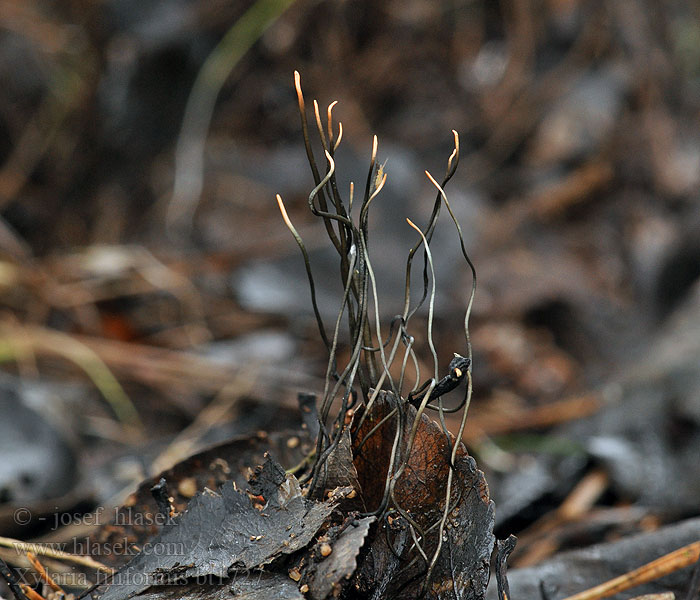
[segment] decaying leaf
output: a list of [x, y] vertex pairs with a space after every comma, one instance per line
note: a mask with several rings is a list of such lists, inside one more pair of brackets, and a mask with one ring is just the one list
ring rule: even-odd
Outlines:
[[331, 501], [321, 503], [304, 499], [295, 476], [287, 475], [269, 456], [251, 484], [264, 498], [265, 506], [256, 507], [248, 496], [235, 488], [232, 482], [223, 485], [217, 493], [207, 491], [194, 497], [186, 511], [163, 527], [162, 531], [150, 541], [148, 546], [117, 574], [101, 596], [102, 600], [123, 600], [141, 592], [153, 585], [180, 582], [192, 577], [213, 576], [224, 578], [234, 571], [260, 568], [281, 555], [294, 552], [306, 546], [313, 538], [335, 506]]
[[[339, 590], [344, 582], [352, 576], [357, 566], [356, 560], [368, 534], [371, 525], [376, 519], [371, 516], [356, 521], [352, 518], [350, 524], [344, 527], [336, 539], [330, 545], [333, 551], [326, 557], [321, 556], [308, 568], [306, 578], [308, 582], [310, 595], [313, 600], [322, 600], [330, 595], [335, 590]], [[329, 531], [329, 536], [334, 535]]]
[[338, 443], [321, 466], [320, 483], [317, 487], [315, 496], [323, 498], [329, 490], [341, 487], [351, 487], [354, 492], [341, 500], [341, 507], [345, 510], [357, 510], [366, 511], [367, 509], [355, 465], [353, 461], [352, 442], [350, 432], [352, 427], [346, 426], [340, 435]]
[[[443, 528], [441, 550], [435, 563], [427, 591], [429, 598], [484, 598], [493, 543], [494, 509], [483, 474], [461, 444], [456, 453], [449, 512]], [[452, 437], [448, 438], [437, 424], [424, 415], [420, 419], [414, 443], [407, 457], [407, 467], [396, 482], [394, 498], [422, 529], [429, 532], [421, 542], [429, 559], [438, 545], [438, 526], [444, 513]], [[404, 518], [388, 516], [380, 523], [356, 577], [358, 587], [368, 593], [384, 581], [391, 598], [416, 598], [421, 587], [421, 578], [427, 571], [428, 565], [416, 550]], [[355, 450], [355, 464], [365, 500], [370, 510], [378, 506], [384, 493], [384, 477], [387, 473], [396, 429], [396, 418], [390, 418], [362, 444], [366, 436], [393, 408], [395, 400], [392, 394], [381, 392], [370, 415], [356, 433]], [[409, 405], [403, 433], [404, 442], [408, 439], [411, 425], [415, 416], [415, 409]], [[389, 571], [396, 571], [387, 582]], [[398, 562], [395, 555], [402, 557]]]
[[282, 574], [259, 571], [250, 573], [239, 574], [219, 583], [203, 583], [194, 581], [182, 586], [156, 586], [145, 592], [134, 597], [143, 600], [267, 600], [271, 599], [280, 600], [303, 600], [304, 596], [299, 590], [295, 582]]
[[270, 434], [272, 435], [243, 436], [205, 450], [190, 457], [152, 478], [146, 479], [119, 509], [115, 510], [113, 519], [96, 530], [84, 546], [90, 549], [93, 556], [108, 566], [117, 568], [122, 566], [136, 553], [131, 549], [143, 547], [158, 533], [162, 521], [157, 504], [150, 490], [162, 477], [167, 481], [169, 493], [173, 496], [175, 509], [183, 512], [195, 493], [208, 489], [214, 490], [232, 480], [243, 489], [247, 484], [247, 474], [251, 467], [264, 461], [265, 452], [269, 451], [279, 460], [288, 465], [296, 464], [309, 449], [305, 443], [291, 450], [288, 444], [289, 434]]

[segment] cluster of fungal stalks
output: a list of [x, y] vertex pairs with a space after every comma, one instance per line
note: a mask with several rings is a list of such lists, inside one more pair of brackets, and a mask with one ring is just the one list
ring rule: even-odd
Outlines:
[[[441, 184], [426, 171], [437, 192], [430, 219], [423, 230], [406, 218], [418, 238], [408, 253], [406, 262], [403, 311], [392, 319], [386, 339], [382, 332], [376, 282], [368, 246], [368, 223], [370, 207], [384, 187], [387, 175], [377, 161], [378, 141], [374, 135], [369, 169], [361, 202], [353, 204], [354, 186], [351, 182], [348, 203], [344, 202], [338, 189], [334, 155], [342, 140], [343, 129], [341, 122], [335, 135], [332, 111], [337, 102], [329, 104], [323, 124], [317, 101], [313, 102], [315, 123], [325, 156], [320, 169], [314, 155], [299, 74], [295, 71], [295, 82], [305, 146], [315, 185], [308, 197], [310, 211], [322, 220], [328, 235], [339, 256], [343, 293], [340, 307], [331, 334], [324, 323], [317, 304], [316, 291], [307, 248], [290, 220], [280, 195], [277, 200], [283, 218], [302, 252], [311, 291], [311, 301], [321, 337], [328, 351], [328, 362], [324, 389], [319, 408], [319, 435], [309, 468], [300, 478], [312, 494], [323, 482], [324, 464], [340, 443], [348, 426], [348, 414], [354, 413], [356, 422], [352, 425], [353, 453], [357, 454], [368, 440], [385, 424], [393, 421], [395, 427], [381, 501], [367, 513], [382, 519], [404, 518], [410, 531], [417, 560], [424, 560], [427, 581], [440, 553], [445, 525], [456, 504], [454, 485], [454, 465], [464, 428], [472, 390], [471, 368], [472, 357], [468, 326], [476, 285], [475, 269], [466, 251], [461, 229], [443, 189], [455, 173], [459, 158], [459, 136], [454, 130], [454, 148]], [[455, 226], [463, 256], [471, 273], [472, 283], [464, 317], [465, 355], [455, 354], [442, 378], [433, 338], [434, 305], [436, 289], [434, 268], [430, 245], [443, 204]], [[436, 413], [449, 450], [449, 473], [444, 484], [444, 496], [440, 506], [441, 517], [427, 527], [422, 527], [404, 506], [406, 500], [395, 495], [395, 485], [407, 469], [419, 423], [425, 410]], [[414, 315], [427, 303], [427, 343], [434, 369], [423, 381], [410, 327]], [[421, 297], [412, 306], [411, 281], [414, 258], [421, 248], [423, 257], [422, 273], [423, 285]], [[349, 329], [350, 357], [346, 365], [338, 366], [338, 344], [344, 316]], [[366, 419], [371, 418], [379, 393], [392, 402], [390, 409], [367, 433]], [[445, 394], [455, 389], [465, 379], [466, 384], [462, 400], [447, 407], [444, 402]], [[459, 430], [453, 435], [446, 429], [445, 414], [461, 412]], [[356, 439], [361, 430], [364, 438]]]

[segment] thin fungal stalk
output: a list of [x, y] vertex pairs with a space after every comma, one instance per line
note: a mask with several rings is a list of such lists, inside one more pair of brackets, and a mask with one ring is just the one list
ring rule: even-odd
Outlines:
[[[385, 165], [378, 162], [378, 137], [373, 138], [368, 172], [362, 196], [354, 201], [361, 204], [356, 221], [352, 217], [355, 186], [351, 183], [348, 203], [343, 199], [337, 184], [335, 154], [343, 138], [342, 122], [337, 124], [337, 135], [333, 119], [334, 102], [327, 107], [324, 120], [317, 102], [313, 102], [314, 120], [325, 160], [321, 171], [313, 152], [300, 76], [296, 71], [294, 77], [302, 128], [302, 135], [314, 183], [307, 201], [311, 213], [321, 219], [339, 259], [339, 269], [343, 292], [330, 337], [323, 319], [309, 256], [305, 244], [291, 221], [281, 197], [276, 198], [284, 221], [301, 250], [309, 283], [312, 309], [328, 356], [325, 385], [319, 408], [319, 434], [306, 471], [299, 479], [308, 486], [308, 494], [322, 492], [328, 459], [338, 446], [349, 420], [348, 408], [361, 398], [351, 430], [355, 457], [361, 453], [366, 443], [388, 425], [395, 434], [386, 440], [389, 459], [384, 472], [383, 495], [376, 507], [368, 507], [368, 513], [383, 519], [399, 516], [406, 524], [412, 545], [400, 555], [408, 569], [422, 563], [423, 591], [427, 588], [442, 549], [447, 517], [458, 501], [455, 466], [472, 393], [472, 352], [469, 334], [469, 323], [476, 287], [476, 272], [466, 249], [462, 230], [443, 189], [455, 173], [459, 160], [459, 135], [453, 130], [454, 146], [441, 184], [425, 171], [437, 191], [430, 216], [423, 228], [406, 219], [418, 237], [408, 252], [405, 269], [402, 312], [391, 320], [386, 340], [383, 335], [376, 277], [370, 256], [369, 223], [371, 207], [378, 201], [387, 180]], [[435, 267], [430, 246], [443, 204], [455, 226], [461, 251], [472, 282], [464, 319], [464, 356], [456, 354], [443, 378], [433, 334], [437, 287]], [[448, 474], [445, 481], [439, 519], [421, 526], [396, 492], [397, 486], [408, 469], [423, 414], [436, 413], [447, 442]], [[414, 257], [422, 247], [422, 292], [415, 303], [411, 293]], [[466, 390], [461, 401], [447, 407], [443, 399], [465, 381]], [[388, 408], [385, 415], [363, 429], [364, 422], [373, 415], [380, 395]], [[459, 429], [453, 437], [447, 428], [445, 414], [460, 412]], [[432, 363], [430, 378], [422, 382], [419, 355]], [[424, 334], [416, 337], [411, 331], [419, 318], [424, 320]], [[347, 364], [337, 365], [341, 347], [347, 348]], [[417, 348], [416, 339], [425, 339], [427, 347]], [[359, 432], [368, 430], [362, 439], [358, 439]], [[394, 544], [387, 539], [389, 547], [394, 551]], [[348, 329], [343, 333], [343, 321]]]

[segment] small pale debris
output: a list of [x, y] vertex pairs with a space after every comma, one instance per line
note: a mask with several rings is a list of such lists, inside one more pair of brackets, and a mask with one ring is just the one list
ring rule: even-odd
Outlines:
[[293, 580], [298, 582], [301, 578], [301, 573], [297, 567], [293, 567], [295, 568], [290, 569], [288, 573], [290, 578]]
[[327, 543], [322, 543], [320, 547], [320, 552], [323, 557], [325, 557], [329, 556], [332, 552], [332, 547]]
[[217, 458], [209, 464], [209, 470], [214, 470], [220, 468], [223, 473], [227, 475], [231, 473], [231, 469], [227, 461], [222, 458]]
[[347, 426], [351, 424], [354, 416], [354, 409], [348, 409], [345, 414], [344, 419], [344, 425]]
[[182, 496], [186, 498], [192, 498], [197, 492], [197, 480], [193, 477], [188, 477], [181, 480], [178, 485], [178, 493]]
[[305, 594], [306, 593], [309, 591], [309, 587], [307, 584], [303, 584], [299, 589], [301, 593]]
[[300, 439], [296, 436], [292, 436], [294, 437], [290, 437], [287, 441], [286, 444], [288, 448], [293, 449], [299, 446], [300, 442]]

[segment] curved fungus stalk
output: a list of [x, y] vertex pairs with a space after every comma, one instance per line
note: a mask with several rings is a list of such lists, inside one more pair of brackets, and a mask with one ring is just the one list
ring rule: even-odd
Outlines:
[[[277, 200], [283, 219], [301, 250], [308, 278], [314, 315], [328, 355], [325, 385], [319, 408], [319, 432], [314, 452], [300, 478], [310, 496], [325, 493], [325, 464], [337, 449], [349, 426], [351, 434], [353, 458], [360, 482], [364, 515], [373, 515], [383, 524], [390, 550], [401, 559], [403, 570], [421, 578], [421, 595], [428, 590], [454, 513], [459, 511], [459, 503], [468, 490], [456, 465], [462, 457], [469, 457], [461, 442], [472, 393], [472, 353], [469, 335], [469, 322], [476, 286], [476, 272], [466, 250], [462, 231], [443, 189], [456, 172], [459, 159], [459, 135], [453, 130], [454, 144], [442, 182], [425, 172], [437, 192], [429, 220], [422, 228], [406, 219], [416, 238], [406, 258], [403, 311], [391, 320], [386, 337], [382, 329], [376, 281], [368, 246], [370, 206], [382, 191], [387, 179], [386, 165], [377, 163], [378, 141], [374, 136], [368, 172], [357, 218], [351, 216], [355, 186], [351, 183], [349, 203], [344, 202], [337, 186], [335, 152], [342, 141], [342, 123], [333, 124], [334, 101], [328, 106], [324, 125], [317, 101], [313, 101], [314, 120], [323, 151], [322, 161], [317, 162], [313, 151], [299, 73], [294, 73], [304, 143], [315, 185], [307, 200], [310, 211], [322, 220], [330, 240], [338, 254], [343, 294], [335, 322], [328, 329], [319, 311], [310, 260], [304, 242], [292, 224], [280, 195]], [[454, 223], [461, 249], [472, 283], [465, 311], [463, 354], [455, 353], [445, 372], [439, 364], [433, 337], [436, 285], [431, 243], [443, 205]], [[415, 336], [411, 332], [418, 311], [427, 305], [427, 316], [424, 333], [432, 371], [422, 380]], [[417, 300], [410, 295], [415, 255], [422, 250], [422, 293]], [[346, 322], [349, 357], [345, 365], [338, 365], [342, 323]], [[460, 413], [459, 428], [455, 436], [447, 428], [445, 414]], [[446, 405], [445, 396], [465, 383], [461, 401]], [[439, 464], [428, 475], [426, 463], [437, 457]], [[425, 417], [427, 413], [436, 414], [438, 425]], [[404, 538], [397, 534], [397, 522], [402, 524]], [[413, 381], [408, 381], [410, 372], [416, 373]]]

